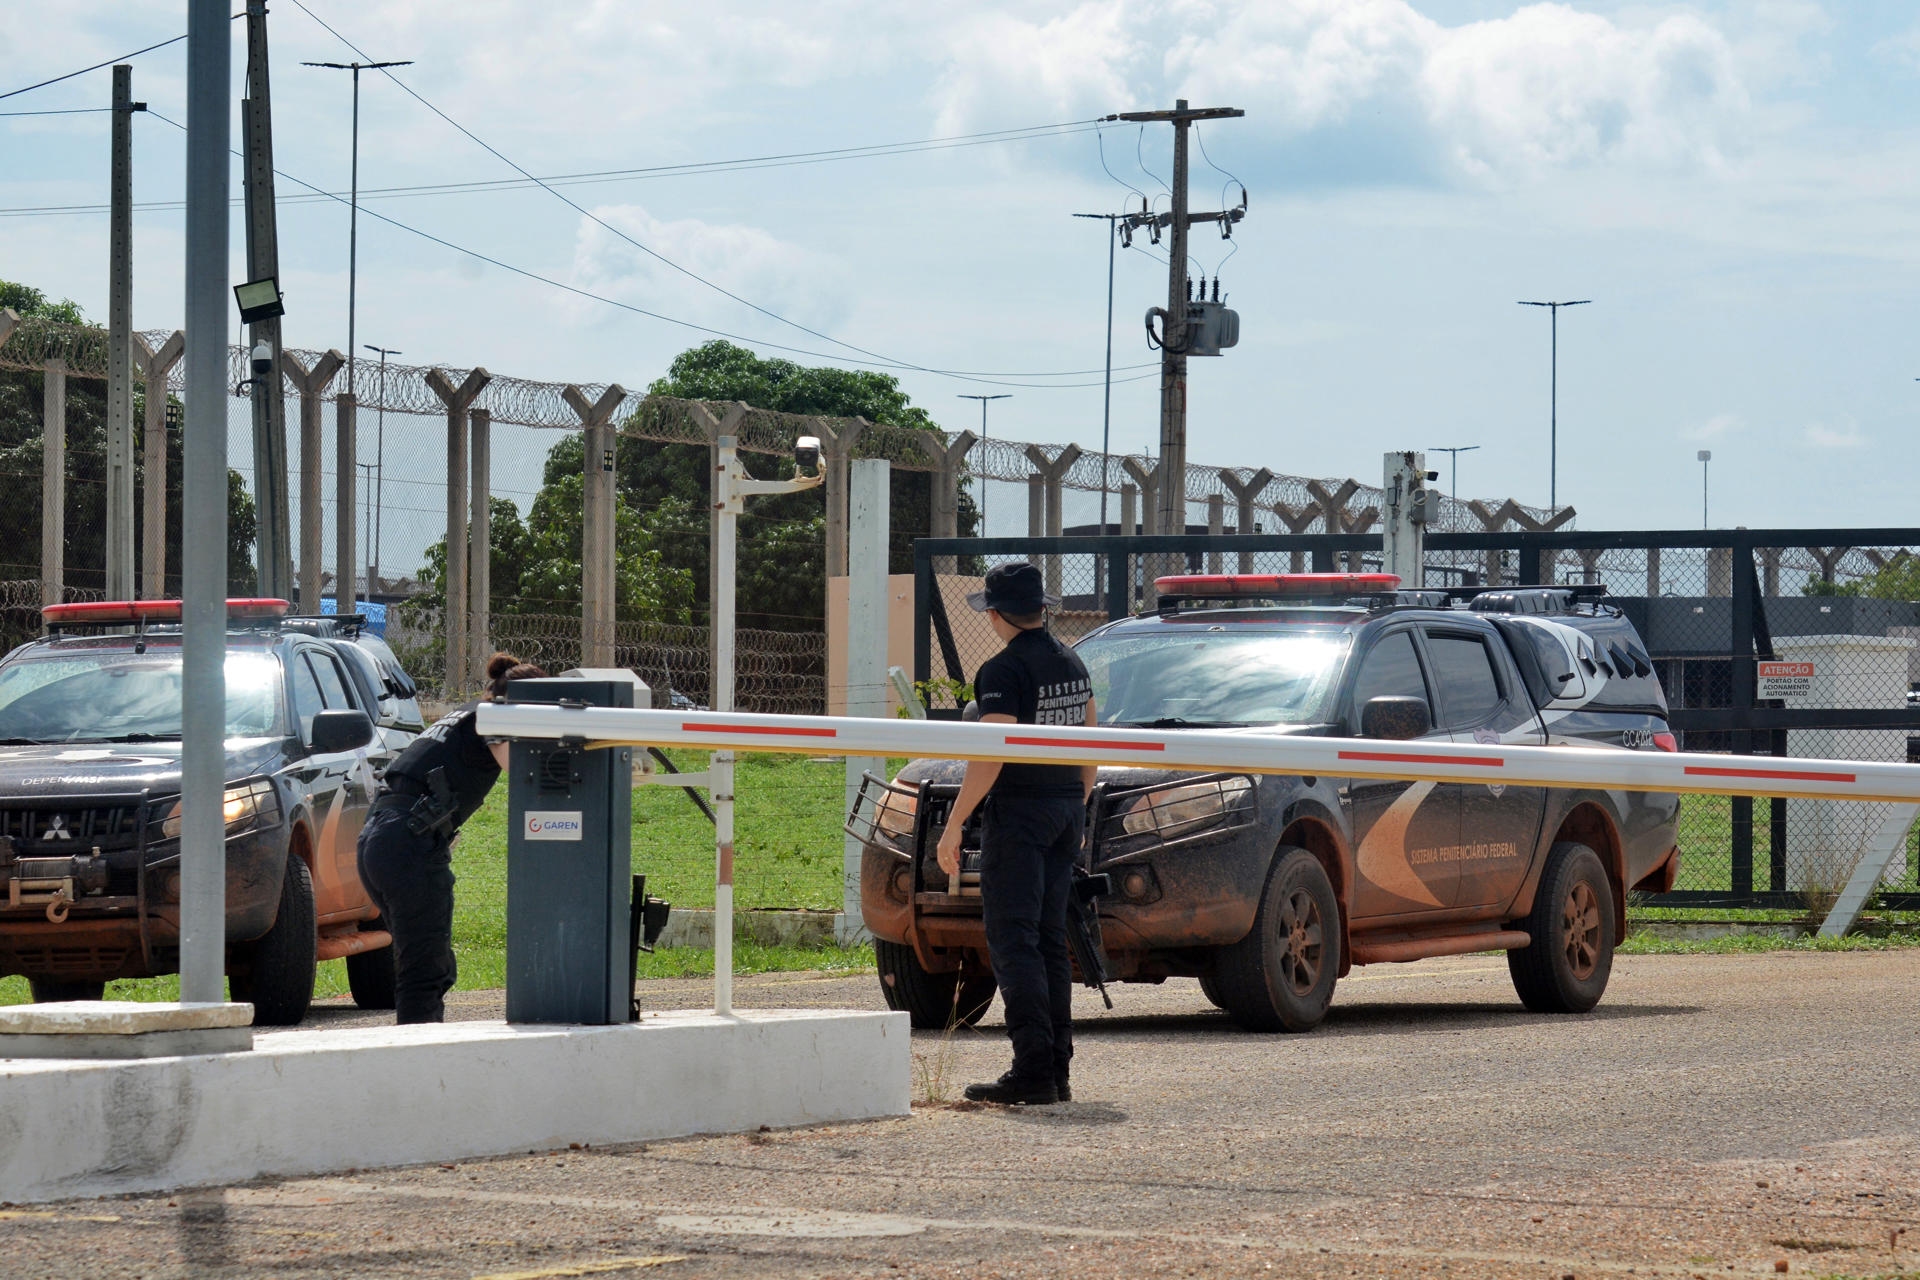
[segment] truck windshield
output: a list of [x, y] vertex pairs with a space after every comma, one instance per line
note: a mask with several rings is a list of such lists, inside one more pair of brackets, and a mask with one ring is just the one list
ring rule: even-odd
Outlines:
[[[33, 743], [136, 741], [180, 738], [182, 725], [182, 665], [178, 651], [76, 653], [60, 652], [18, 658], [0, 668], [0, 740]], [[226, 730], [228, 737], [265, 737], [283, 734], [279, 664], [271, 655], [230, 653], [225, 664], [227, 705]]]
[[1351, 642], [1348, 634], [1306, 630], [1206, 631], [1181, 629], [1157, 634], [1092, 637], [1075, 648], [1091, 674], [1100, 724], [1117, 726], [1216, 727], [1262, 724], [1305, 724], [1325, 719], [1324, 708]]

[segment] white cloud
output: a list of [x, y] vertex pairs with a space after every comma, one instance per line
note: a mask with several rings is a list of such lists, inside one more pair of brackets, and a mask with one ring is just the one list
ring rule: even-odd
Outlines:
[[1143, 56], [1139, 18], [1147, 11], [1139, 3], [1091, 1], [1049, 20], [1033, 20], [1003, 12], [976, 13], [953, 24], [943, 38], [951, 56], [933, 89], [937, 134], [957, 133], [993, 123], [1029, 124], [1045, 119], [1085, 117], [1128, 104], [1127, 70]]
[[1804, 434], [1807, 443], [1818, 449], [1831, 450], [1855, 450], [1865, 446], [1870, 442], [1853, 423], [1834, 425], [1822, 422], [1814, 422], [1805, 427]]
[[1872, 54], [1920, 71], [1920, 22], [1905, 31], [1877, 42], [1872, 48]]
[[[692, 273], [780, 315], [829, 332], [845, 318], [845, 268], [827, 256], [782, 240], [751, 225], [710, 223], [695, 218], [662, 220], [639, 205], [595, 207], [594, 215]], [[574, 284], [639, 306], [732, 331], [766, 335], [778, 341], [817, 346], [819, 342], [757, 314], [693, 280], [598, 224], [582, 219], [576, 243], [572, 276]], [[602, 318], [606, 308], [582, 299], [583, 315]]]
[[1706, 442], [1724, 438], [1741, 430], [1743, 424], [1738, 414], [1723, 412], [1713, 415], [1704, 422], [1687, 429], [1684, 434], [1690, 440]]

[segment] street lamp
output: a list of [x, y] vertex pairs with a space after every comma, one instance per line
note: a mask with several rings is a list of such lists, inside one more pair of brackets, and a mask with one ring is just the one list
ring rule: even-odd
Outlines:
[[1457, 453], [1479, 450], [1481, 446], [1475, 446], [1443, 447], [1433, 447], [1432, 452], [1444, 452], [1449, 453], [1452, 471], [1448, 496], [1458, 501], [1459, 493], [1457, 482]]
[[355, 316], [357, 281], [357, 194], [359, 91], [360, 72], [364, 69], [380, 69], [411, 65], [411, 60], [362, 63], [304, 62], [306, 66], [330, 69], [346, 69], [352, 72], [353, 85], [352, 102], [349, 280], [348, 348], [347, 360], [348, 380], [347, 391], [350, 396], [355, 393]]
[[[1010, 393], [988, 395], [960, 393], [956, 397], [980, 400], [982, 417], [981, 439], [983, 444], [987, 438], [987, 401], [1012, 397]], [[987, 510], [986, 501], [988, 480], [983, 471], [980, 478], [981, 486], [980, 519], [979, 528], [982, 536], [987, 536]]]
[[1709, 528], [1708, 519], [1708, 468], [1712, 455], [1711, 450], [1702, 449], [1697, 452], [1697, 459], [1702, 465], [1703, 501], [1703, 529]]
[[1109, 224], [1109, 262], [1107, 298], [1106, 347], [1102, 447], [1102, 484], [1100, 514], [1100, 529], [1102, 536], [1106, 534], [1110, 480], [1110, 437], [1115, 249], [1118, 238], [1118, 222], [1130, 216], [1123, 214], [1075, 213], [1074, 218], [1105, 219]]
[[386, 363], [389, 356], [403, 354], [397, 349], [389, 349], [370, 344], [363, 344], [367, 349], [380, 355], [380, 373], [375, 482], [374, 507], [376, 514], [371, 549], [369, 575], [369, 598], [379, 563], [381, 536], [383, 528], [384, 436], [385, 382]]
[[1557, 508], [1557, 312], [1561, 307], [1588, 305], [1592, 300], [1573, 300], [1569, 301], [1522, 301], [1517, 304], [1551, 308], [1552, 332], [1550, 422], [1550, 511]]

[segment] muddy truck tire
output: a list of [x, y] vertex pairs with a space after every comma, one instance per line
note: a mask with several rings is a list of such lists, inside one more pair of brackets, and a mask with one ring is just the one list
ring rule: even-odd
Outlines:
[[293, 1026], [303, 1020], [311, 1004], [317, 965], [316, 913], [310, 872], [304, 860], [294, 853], [289, 853], [276, 922], [258, 939], [237, 949], [238, 962], [229, 975], [234, 999], [254, 1004], [254, 1026]]
[[1245, 1029], [1262, 1032], [1305, 1032], [1317, 1025], [1326, 1014], [1340, 967], [1342, 942], [1337, 899], [1324, 869], [1307, 849], [1281, 847], [1263, 893], [1253, 927], [1244, 940], [1219, 950], [1211, 984], [1229, 1017]]
[[883, 995], [890, 1010], [908, 1012], [913, 1029], [940, 1030], [953, 1026], [974, 1026], [985, 1013], [998, 989], [992, 976], [963, 977], [957, 973], [930, 973], [921, 966], [912, 947], [875, 938], [876, 963]]
[[1600, 857], [1586, 845], [1564, 841], [1551, 848], [1525, 927], [1532, 940], [1530, 946], [1507, 951], [1510, 973], [1520, 1000], [1529, 1010], [1542, 1013], [1585, 1013], [1598, 1003], [1608, 983], [1614, 949], [1613, 891]]
[[32, 998], [35, 1003], [44, 1003], [83, 1000], [100, 1000], [104, 997], [105, 982], [99, 981], [29, 978], [29, 985]]

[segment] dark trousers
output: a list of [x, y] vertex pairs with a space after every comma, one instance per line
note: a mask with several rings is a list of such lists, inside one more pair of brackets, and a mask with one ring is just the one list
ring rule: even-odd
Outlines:
[[408, 829], [408, 812], [398, 809], [382, 809], [370, 814], [357, 845], [359, 873], [392, 936], [396, 977], [396, 1022], [401, 1023], [444, 1022], [444, 996], [453, 986], [458, 973], [451, 938], [455, 878], [450, 868], [450, 850], [448, 841], [434, 833], [418, 834]]
[[1067, 911], [1073, 865], [1084, 839], [1085, 807], [1081, 797], [1028, 797], [991, 795], [983, 815], [981, 891], [986, 938], [1013, 1048], [1012, 1076], [1031, 1083], [1067, 1078], [1072, 1053], [1070, 953], [1067, 938]]

